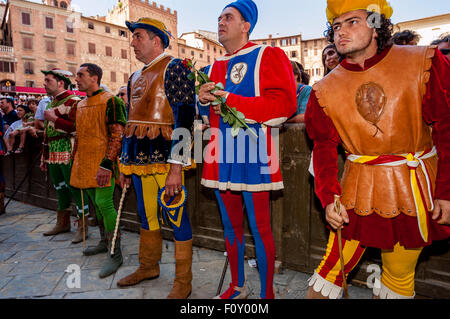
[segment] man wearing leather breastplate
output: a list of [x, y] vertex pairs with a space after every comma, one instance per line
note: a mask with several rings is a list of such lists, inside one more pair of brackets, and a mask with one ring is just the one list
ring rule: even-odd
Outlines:
[[[450, 130], [450, 112], [448, 95], [450, 66], [441, 53], [433, 47], [391, 45], [392, 24], [389, 19], [394, 11], [386, 0], [362, 0], [354, 1], [328, 0], [327, 15], [329, 21], [328, 38], [345, 58], [331, 73], [314, 85], [305, 116], [308, 134], [314, 141], [314, 165], [316, 193], [325, 209], [327, 222], [332, 227], [325, 256], [310, 280], [308, 298], [337, 298], [342, 294], [343, 278], [339, 261], [338, 241], [335, 230], [341, 228], [345, 276], [357, 265], [367, 246], [381, 249], [383, 269], [380, 284], [374, 286], [374, 296], [378, 298], [415, 298], [414, 279], [416, 264], [422, 249], [434, 241], [448, 238], [450, 219], [450, 149], [448, 141]], [[342, 143], [347, 153], [342, 181], [338, 183], [337, 152], [336, 147]], [[340, 195], [340, 211], [335, 211], [334, 195]]]
[[[128, 118], [123, 145], [120, 166], [122, 186], [133, 184], [136, 191], [138, 211], [141, 220], [139, 258], [140, 266], [134, 273], [118, 281], [117, 285], [121, 287], [135, 285], [142, 281], [158, 277], [160, 272], [159, 263], [162, 252], [162, 240], [157, 198], [159, 190], [165, 187], [164, 193], [170, 198], [175, 198], [171, 204], [180, 201], [182, 196], [186, 195], [183, 189], [184, 171], [193, 168], [190, 154], [190, 141], [183, 139], [179, 142], [172, 139], [172, 133], [177, 129], [191, 132], [195, 114], [195, 93], [194, 82], [187, 78], [190, 71], [185, 68], [182, 61], [171, 56], [163, 51], [169, 46], [171, 35], [162, 22], [148, 18], [142, 18], [135, 22], [126, 22], [127, 26], [133, 34], [132, 46], [137, 59], [145, 64], [144, 68], [134, 73], [130, 78], [128, 85], [129, 105]], [[181, 208], [171, 213], [164, 212], [164, 220], [171, 225], [174, 231], [176, 264], [174, 285], [168, 299], [185, 299], [190, 295], [192, 287], [192, 232], [187, 212]], [[178, 143], [189, 143], [187, 147], [188, 151], [181, 154], [172, 151]]]

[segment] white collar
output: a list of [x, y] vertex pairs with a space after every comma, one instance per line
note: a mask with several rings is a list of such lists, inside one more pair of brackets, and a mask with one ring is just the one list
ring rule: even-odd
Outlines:
[[151, 66], [156, 63], [162, 59], [169, 54], [165, 52], [164, 52], [158, 56], [148, 64], [145, 65], [143, 69], [145, 69]]

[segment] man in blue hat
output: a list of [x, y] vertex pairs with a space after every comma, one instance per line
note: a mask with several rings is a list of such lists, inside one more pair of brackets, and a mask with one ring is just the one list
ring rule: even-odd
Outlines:
[[[120, 163], [121, 185], [130, 185], [132, 180], [136, 192], [138, 211], [141, 221], [139, 257], [140, 266], [134, 273], [118, 281], [117, 285], [121, 287], [136, 285], [141, 281], [158, 277], [160, 272], [158, 263], [162, 253], [162, 241], [157, 200], [158, 190], [164, 188], [168, 197], [176, 197], [174, 203], [183, 191], [184, 171], [192, 168], [190, 154], [171, 154], [178, 141], [172, 139], [172, 133], [178, 129], [189, 132], [193, 124], [195, 113], [195, 97], [194, 82], [187, 78], [190, 71], [185, 68], [181, 60], [175, 59], [163, 51], [169, 46], [171, 36], [162, 22], [148, 18], [142, 18], [135, 22], [126, 22], [127, 26], [133, 34], [132, 46], [137, 59], [146, 65], [132, 75], [128, 83], [128, 92], [129, 110]], [[192, 288], [192, 231], [186, 210], [180, 209], [176, 216], [166, 216], [174, 231], [176, 268], [174, 284], [168, 299], [185, 299], [190, 295]], [[180, 143], [186, 143], [190, 142], [183, 139]]]
[[[212, 139], [205, 154], [212, 154], [211, 150], [219, 150], [219, 158], [226, 153], [227, 162], [223, 163], [211, 158], [205, 158], [202, 182], [203, 186], [215, 189], [224, 227], [226, 249], [230, 263], [232, 282], [228, 290], [216, 298], [227, 299], [245, 299], [249, 293], [245, 283], [244, 263], [243, 206], [244, 200], [251, 230], [255, 240], [256, 252], [261, 283], [260, 297], [266, 299], [274, 299], [273, 283], [275, 256], [275, 246], [270, 223], [270, 207], [269, 203], [270, 191], [283, 189], [283, 183], [279, 167], [279, 162], [272, 138], [272, 126], [280, 125], [296, 112], [296, 88], [291, 64], [284, 52], [278, 48], [257, 45], [249, 41], [249, 36], [257, 23], [258, 11], [255, 3], [250, 0], [238, 0], [226, 6], [218, 18], [218, 29], [219, 41], [225, 48], [227, 54], [205, 69], [213, 83], [204, 84], [199, 90], [200, 112], [202, 117], [208, 116], [212, 128], [221, 130], [222, 142], [217, 138]], [[212, 105], [218, 96], [226, 98], [226, 103], [244, 114], [249, 127], [258, 134], [258, 139], [253, 138], [248, 132], [241, 130], [236, 140], [230, 134], [231, 127], [220, 118], [220, 105]], [[256, 164], [248, 155], [256, 150], [259, 155]], [[224, 85], [224, 89], [210, 93], [220, 81]], [[244, 162], [237, 155], [244, 153], [247, 157]], [[232, 163], [228, 159], [228, 154], [235, 154]], [[228, 149], [231, 144], [233, 149]]]

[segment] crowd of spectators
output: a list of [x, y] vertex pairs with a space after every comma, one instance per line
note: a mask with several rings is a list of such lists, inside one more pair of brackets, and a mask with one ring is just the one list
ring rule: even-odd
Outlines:
[[[32, 138], [37, 138], [43, 134], [44, 124], [44, 112], [48, 103], [52, 100], [46, 95], [37, 95], [39, 96], [21, 94], [13, 96], [7, 93], [5, 94], [0, 94], [0, 130], [1, 141], [4, 147], [0, 147], [6, 157], [12, 154], [21, 154], [24, 150], [26, 141], [28, 135]], [[122, 86], [116, 95], [127, 103], [127, 86]], [[16, 143], [16, 138], [20, 142], [15, 150], [14, 147]], [[103, 87], [104, 90], [110, 91], [107, 87]]]
[[[5, 147], [4, 155], [7, 156], [13, 153], [18, 154], [23, 153], [27, 136], [30, 136], [36, 139], [42, 132], [42, 126], [35, 126], [35, 115], [38, 107], [39, 99], [32, 97], [20, 96], [16, 97], [6, 96], [2, 96], [0, 99], [0, 111], [1, 133]], [[14, 148], [16, 137], [19, 137], [19, 145], [15, 150]]]
[[38, 94], [34, 95], [22, 94], [12, 95], [8, 93], [5, 93], [1, 94], [0, 92], [0, 99], [7, 98], [9, 98], [13, 100], [15, 106], [20, 105], [18, 104], [26, 105], [31, 101], [35, 101], [39, 104], [39, 101], [43, 99], [48, 98], [47, 95], [42, 95]]

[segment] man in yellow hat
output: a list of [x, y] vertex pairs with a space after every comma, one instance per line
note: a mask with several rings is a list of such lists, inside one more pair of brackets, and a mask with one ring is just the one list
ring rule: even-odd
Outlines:
[[[383, 272], [381, 278], [374, 286], [374, 295], [379, 298], [413, 298], [415, 267], [422, 249], [434, 241], [448, 238], [450, 219], [450, 145], [447, 140], [450, 133], [450, 111], [447, 93], [450, 88], [450, 67], [441, 53], [433, 47], [403, 46], [391, 45], [392, 25], [389, 19], [394, 11], [386, 1], [362, 0], [354, 1], [328, 0], [327, 16], [329, 21], [328, 40], [335, 44], [339, 53], [345, 57], [341, 64], [313, 87], [305, 117], [308, 134], [314, 141], [314, 167], [316, 192], [325, 210], [327, 221], [331, 228], [326, 254], [309, 282], [308, 298], [337, 298], [342, 295], [343, 277], [341, 270], [338, 240], [335, 231], [341, 228], [345, 276], [357, 265], [367, 246], [381, 249]], [[337, 149], [338, 144], [343, 145], [348, 154], [341, 183], [337, 178]], [[340, 210], [334, 195], [340, 196]]]
[[[141, 222], [139, 256], [140, 266], [135, 272], [118, 281], [118, 287], [133, 286], [142, 281], [158, 277], [160, 273], [159, 263], [162, 253], [162, 240], [158, 210], [158, 191], [163, 188], [169, 198], [184, 195], [183, 186], [184, 170], [192, 168], [189, 150], [182, 154], [174, 151], [180, 143], [187, 143], [190, 151], [190, 141], [183, 139], [179, 142], [173, 138], [174, 132], [190, 132], [195, 117], [195, 94], [194, 81], [188, 79], [189, 71], [180, 59], [175, 59], [164, 51], [169, 45], [171, 36], [163, 23], [154, 19], [142, 18], [135, 22], [126, 22], [128, 28], [133, 34], [131, 43], [137, 59], [146, 65], [131, 76], [128, 85], [128, 97], [129, 105], [128, 118], [120, 163], [121, 185], [130, 185], [132, 180], [136, 192], [138, 211]], [[185, 210], [181, 209], [164, 217], [174, 230], [176, 267], [174, 284], [168, 299], [185, 299], [190, 295], [192, 288], [192, 232], [189, 219]], [[175, 199], [172, 204], [176, 204]]]

